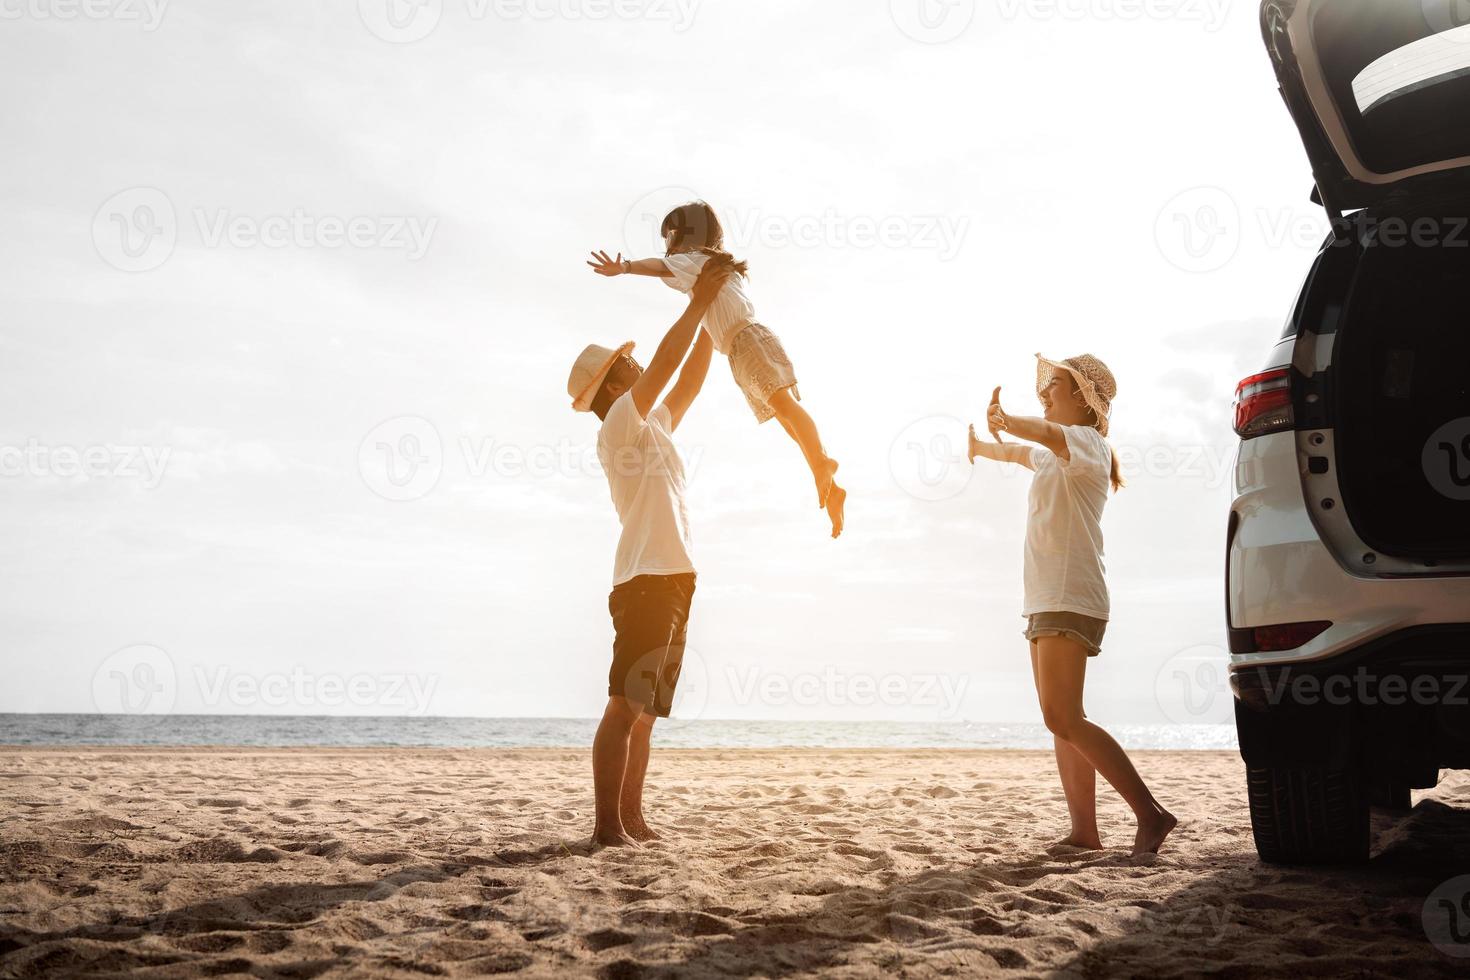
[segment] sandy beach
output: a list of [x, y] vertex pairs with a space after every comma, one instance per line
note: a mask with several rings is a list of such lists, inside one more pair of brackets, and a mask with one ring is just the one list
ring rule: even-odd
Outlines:
[[1407, 816], [1374, 815], [1375, 859], [1365, 868], [1322, 870], [1262, 866], [1252, 848], [1240, 763], [1234, 753], [1138, 752], [1137, 764], [1183, 821], [1162, 855], [1130, 858], [1128, 816], [1113, 793], [1100, 793], [1106, 852], [1050, 847], [1065, 831], [1065, 810], [1048, 755], [1034, 752], [710, 750], [656, 752], [649, 780], [650, 819], [667, 837], [640, 850], [589, 851], [590, 795], [586, 753], [554, 750], [5, 749], [0, 751], [0, 976], [369, 976], [588, 975], [616, 978], [673, 976], [1188, 975], [1464, 975], [1465, 964], [1430, 945], [1420, 921], [1426, 895], [1470, 865], [1470, 778], [1454, 773]]

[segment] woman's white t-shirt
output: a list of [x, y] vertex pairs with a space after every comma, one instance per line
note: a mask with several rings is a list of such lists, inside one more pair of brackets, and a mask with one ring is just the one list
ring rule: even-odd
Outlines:
[[[715, 349], [728, 356], [730, 344], [741, 329], [755, 320], [753, 305], [745, 290], [746, 284], [744, 277], [732, 274], [705, 313], [703, 326], [710, 335]], [[669, 286], [685, 294], [690, 293], [705, 263], [710, 257], [706, 252], [672, 253], [661, 258], [671, 274], [662, 280]]]
[[1099, 432], [1091, 426], [1061, 426], [1070, 457], [1064, 461], [1045, 447], [1032, 447], [1030, 461], [1035, 474], [1030, 490], [1024, 566], [1025, 597], [1022, 616], [1051, 611], [1071, 612], [1104, 620], [1109, 619], [1109, 598], [1105, 579], [1101, 517], [1110, 487], [1111, 450]]
[[694, 572], [689, 522], [685, 500], [686, 479], [683, 464], [672, 440], [669, 409], [662, 403], [649, 412], [646, 420], [640, 416], [630, 391], [613, 402], [599, 431], [597, 450], [622, 527], [615, 559], [613, 582], [614, 587], [638, 575], [669, 575]]

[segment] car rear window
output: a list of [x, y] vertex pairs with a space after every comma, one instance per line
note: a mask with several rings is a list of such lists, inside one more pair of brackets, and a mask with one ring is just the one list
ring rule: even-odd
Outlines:
[[1470, 61], [1470, 29], [1455, 4], [1465, 0], [1422, 0], [1418, 3], [1385, 3], [1380, 0], [1338, 0], [1313, 7], [1311, 30], [1323, 73], [1353, 143], [1364, 163], [1377, 173], [1388, 173], [1470, 156]]
[[1420, 39], [1384, 55], [1367, 66], [1353, 81], [1353, 89], [1359, 112], [1365, 116], [1393, 100], [1437, 84], [1441, 84], [1470, 73], [1470, 24]]

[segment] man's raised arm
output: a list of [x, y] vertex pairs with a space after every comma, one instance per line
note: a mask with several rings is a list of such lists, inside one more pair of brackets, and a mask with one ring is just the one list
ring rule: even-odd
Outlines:
[[646, 368], [630, 389], [636, 409], [641, 417], [646, 418], [660, 395], [687, 354], [700, 323], [708, 307], [731, 274], [730, 261], [711, 258], [705, 265], [690, 294], [690, 302], [684, 313], [666, 334]]
[[678, 379], [663, 403], [670, 411], [670, 430], [675, 429], [700, 391], [707, 375], [713, 352], [713, 341], [707, 330], [702, 330], [690, 354], [680, 371]]

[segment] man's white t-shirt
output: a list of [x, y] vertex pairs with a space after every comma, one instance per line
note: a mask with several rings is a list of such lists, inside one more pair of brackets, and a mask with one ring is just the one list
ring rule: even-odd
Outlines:
[[1100, 520], [1110, 487], [1111, 450], [1099, 432], [1091, 426], [1061, 426], [1071, 458], [1064, 461], [1045, 447], [1032, 447], [1030, 461], [1035, 474], [1030, 490], [1024, 566], [1025, 597], [1022, 616], [1051, 611], [1072, 612], [1104, 620], [1109, 618], [1109, 596], [1104, 576], [1103, 539]]
[[639, 575], [668, 575], [694, 572], [688, 517], [684, 499], [686, 485], [683, 464], [672, 440], [670, 411], [662, 403], [651, 411], [646, 420], [640, 416], [630, 391], [620, 396], [609, 409], [598, 434], [598, 456], [605, 473], [622, 528], [615, 559], [613, 582], [615, 587]]
[[[744, 278], [738, 275], [731, 275], [707, 310], [703, 322], [704, 329], [710, 334], [715, 349], [723, 354], [729, 355], [729, 346], [741, 329], [755, 320], [753, 305], [746, 292]], [[668, 254], [661, 258], [671, 274], [662, 280], [669, 286], [687, 295], [691, 292], [705, 263], [710, 257], [706, 252]]]

